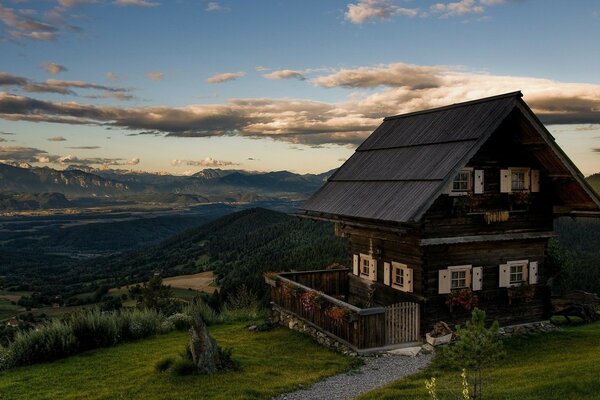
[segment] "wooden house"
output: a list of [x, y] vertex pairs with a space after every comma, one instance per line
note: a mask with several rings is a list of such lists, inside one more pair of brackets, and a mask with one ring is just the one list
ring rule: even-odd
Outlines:
[[[349, 238], [353, 264], [347, 271], [320, 271], [279, 274], [280, 283], [272, 289], [274, 307], [284, 312], [289, 312], [354, 349], [384, 348], [418, 340], [438, 321], [456, 322], [469, 316], [469, 308], [475, 304], [503, 326], [543, 320], [550, 311], [548, 282], [552, 275], [546, 257], [548, 241], [554, 236], [553, 221], [557, 216], [599, 216], [600, 201], [577, 168], [559, 147], [552, 136], [523, 100], [520, 91], [424, 111], [389, 117], [359, 146], [355, 152], [302, 207], [305, 217], [335, 222], [336, 235]], [[295, 284], [303, 294], [314, 289], [321, 294], [320, 307], [305, 307], [288, 293]], [[327, 311], [345, 305], [349, 311], [343, 320], [330, 323]]]

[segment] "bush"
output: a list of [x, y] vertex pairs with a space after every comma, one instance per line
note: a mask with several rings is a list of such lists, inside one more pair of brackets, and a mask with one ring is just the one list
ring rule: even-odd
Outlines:
[[172, 357], [165, 357], [156, 362], [155, 366], [155, 370], [158, 372], [164, 372], [170, 369], [175, 362], [176, 360]]
[[192, 319], [190, 315], [183, 313], [175, 313], [177, 314], [170, 315], [165, 322], [172, 324], [173, 329], [180, 330], [185, 330], [189, 329], [192, 321]]
[[70, 325], [57, 320], [53, 320], [39, 329], [26, 332], [20, 332], [16, 335], [14, 340], [8, 348], [9, 356], [12, 366], [26, 365], [58, 359], [74, 354], [78, 351], [78, 345], [77, 340]]
[[181, 376], [190, 375], [196, 373], [197, 369], [192, 360], [186, 357], [180, 357], [173, 362], [170, 369], [174, 375]]
[[125, 313], [121, 314], [121, 333], [123, 340], [132, 340], [149, 337], [157, 334], [163, 332], [162, 325], [163, 320], [160, 314], [153, 310], [149, 310], [145, 309], [141, 310], [136, 309]]
[[117, 322], [118, 316], [113, 313], [103, 313], [97, 310], [93, 310], [73, 314], [67, 322], [70, 326], [75, 337], [78, 343], [78, 351], [84, 351], [96, 348], [114, 346], [120, 339], [120, 330]]

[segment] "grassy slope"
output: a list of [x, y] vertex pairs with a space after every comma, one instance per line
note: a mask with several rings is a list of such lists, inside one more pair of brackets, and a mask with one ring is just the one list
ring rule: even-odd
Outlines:
[[233, 357], [241, 363], [242, 371], [208, 376], [175, 377], [167, 373], [154, 372], [154, 362], [166, 356], [179, 354], [187, 343], [187, 333], [178, 332], [111, 348], [90, 352], [52, 363], [20, 368], [0, 374], [0, 394], [1, 398], [20, 399], [145, 399], [268, 399], [277, 394], [291, 390], [299, 385], [310, 383], [351, 368], [352, 360], [316, 345], [310, 339], [297, 333], [281, 328], [262, 333], [248, 332], [243, 323], [210, 327], [212, 334], [218, 341], [220, 346], [233, 348]]
[[[598, 367], [600, 363], [600, 322], [589, 325], [564, 328], [563, 331], [523, 338], [515, 338], [506, 342], [507, 356], [494, 370], [489, 372], [489, 384], [484, 388], [486, 400], [502, 399], [527, 400], [566, 399], [600, 399]], [[378, 399], [429, 399], [424, 384], [425, 379], [437, 376], [440, 398], [452, 398], [440, 388], [454, 388], [454, 393], [460, 393], [458, 386], [460, 379], [458, 372], [442, 371], [431, 366], [425, 372], [397, 382], [362, 396], [359, 400]]]

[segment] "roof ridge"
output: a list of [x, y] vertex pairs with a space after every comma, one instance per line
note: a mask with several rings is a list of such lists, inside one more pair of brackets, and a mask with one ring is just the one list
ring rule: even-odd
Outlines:
[[424, 110], [423, 110], [385, 117], [384, 121], [392, 120], [417, 115], [425, 114], [455, 108], [476, 104], [497, 100], [505, 98], [514, 97], [520, 98], [524, 96], [520, 90], [489, 97], [477, 99], [459, 103], [455, 103], [450, 105]]

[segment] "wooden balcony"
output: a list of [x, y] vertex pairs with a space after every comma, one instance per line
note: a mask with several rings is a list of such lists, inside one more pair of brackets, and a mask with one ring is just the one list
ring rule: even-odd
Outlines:
[[421, 341], [420, 328], [420, 307], [418, 303], [404, 302], [382, 307], [360, 308], [345, 301], [348, 295], [349, 269], [335, 269], [314, 271], [281, 273], [266, 275], [265, 280], [272, 286], [271, 295], [273, 307], [291, 314], [343, 344], [360, 353], [365, 353], [409, 346]]

